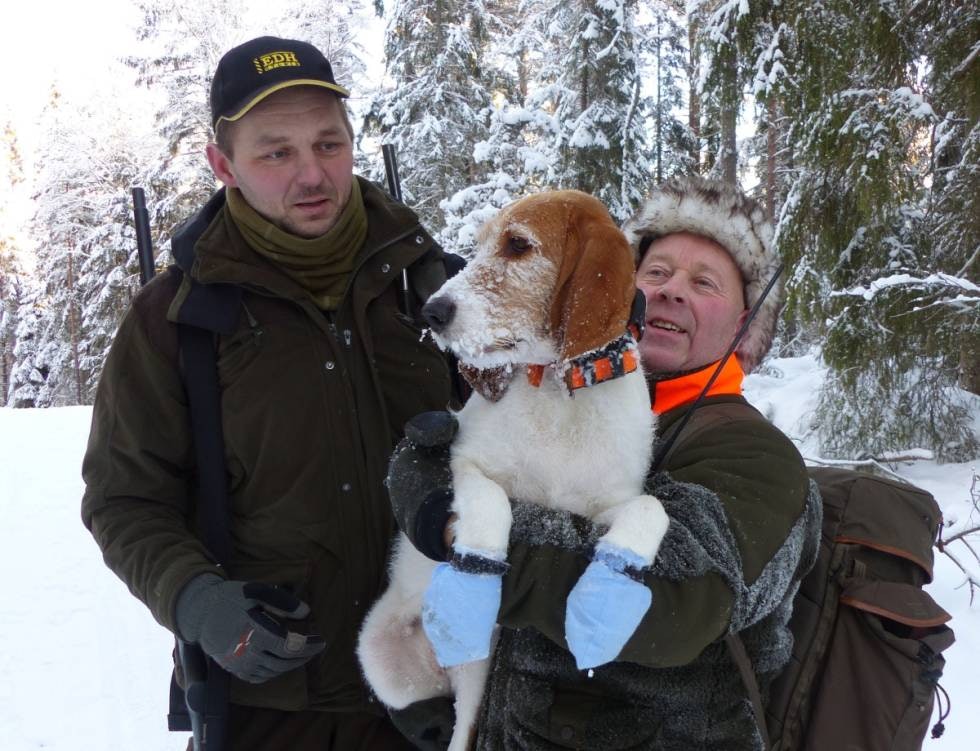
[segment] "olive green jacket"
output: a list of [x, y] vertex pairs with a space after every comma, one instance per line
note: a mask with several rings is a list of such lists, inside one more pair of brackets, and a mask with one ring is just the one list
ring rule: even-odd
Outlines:
[[377, 187], [361, 180], [369, 232], [341, 306], [334, 313], [323, 313], [300, 286], [249, 248], [224, 208], [197, 241], [190, 276], [202, 284], [229, 283], [244, 289], [235, 333], [218, 339], [218, 371], [234, 544], [233, 560], [225, 573], [214, 566], [193, 528], [195, 462], [186, 397], [179, 370], [176, 320], [190, 288], [186, 278], [172, 268], [142, 289], [117, 332], [98, 390], [83, 471], [86, 487], [81, 513], [111, 568], [166, 628], [175, 630], [174, 607], [180, 590], [191, 578], [206, 572], [287, 586], [312, 607], [309, 622], [299, 626], [324, 636], [327, 649], [305, 667], [258, 686], [232, 680], [232, 702], [281, 709], [360, 710], [369, 704], [354, 653], [356, 634], [367, 609], [384, 588], [385, 564], [394, 527], [384, 482], [390, 452], [408, 418], [424, 410], [445, 409], [452, 399], [448, 362], [430, 341], [422, 342], [419, 325], [399, 311], [403, 268], [408, 267], [415, 298], [423, 300], [445, 280], [443, 256], [411, 211], [390, 201]]
[[[501, 627], [479, 729], [479, 749], [726, 749], [755, 749], [761, 746], [745, 690], [721, 640], [731, 630], [740, 633], [763, 685], [788, 659], [792, 642], [787, 627], [793, 595], [814, 558], [819, 530], [819, 500], [811, 490], [802, 459], [790, 441], [738, 395], [707, 397], [696, 420], [685, 430], [664, 463], [665, 473], [649, 478], [647, 490], [662, 500], [672, 523], [645, 582], [652, 592], [652, 606], [615, 662], [585, 673], [576, 670], [564, 640], [565, 600], [589, 562], [590, 552], [602, 530], [578, 516], [517, 503], [498, 622]], [[679, 407], [659, 417], [658, 436], [668, 436], [689, 407]]]

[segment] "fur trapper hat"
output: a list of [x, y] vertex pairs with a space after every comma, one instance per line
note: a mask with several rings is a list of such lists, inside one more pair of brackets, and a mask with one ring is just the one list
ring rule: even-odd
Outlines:
[[[723, 246], [731, 255], [743, 277], [746, 306], [752, 308], [778, 266], [779, 261], [772, 249], [773, 228], [761, 206], [736, 188], [722, 182], [691, 175], [672, 178], [661, 185], [622, 228], [634, 250], [637, 266], [652, 241], [674, 232], [688, 232], [708, 237]], [[778, 281], [763, 303], [736, 351], [743, 369], [747, 374], [755, 368], [770, 349], [782, 301], [782, 284]]]

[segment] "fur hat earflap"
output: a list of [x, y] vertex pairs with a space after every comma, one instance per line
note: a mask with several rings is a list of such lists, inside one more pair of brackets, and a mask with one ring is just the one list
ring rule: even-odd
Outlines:
[[[622, 228], [634, 251], [637, 266], [652, 241], [674, 232], [688, 232], [708, 237], [723, 246], [731, 255], [743, 277], [746, 306], [752, 308], [779, 264], [772, 248], [773, 229], [762, 207], [733, 186], [693, 175], [672, 178], [661, 185]], [[782, 302], [782, 285], [778, 282], [762, 305], [736, 351], [744, 371], [749, 373], [759, 364], [770, 348]]]

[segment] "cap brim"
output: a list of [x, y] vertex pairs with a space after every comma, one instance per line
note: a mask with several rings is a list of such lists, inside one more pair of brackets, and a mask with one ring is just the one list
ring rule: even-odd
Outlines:
[[260, 102], [272, 94], [283, 89], [296, 86], [314, 86], [327, 89], [344, 98], [350, 97], [349, 91], [338, 85], [315, 79], [295, 79], [280, 83], [263, 90], [243, 105], [232, 115], [222, 115], [215, 122], [215, 127], [222, 121], [234, 122], [242, 117]]

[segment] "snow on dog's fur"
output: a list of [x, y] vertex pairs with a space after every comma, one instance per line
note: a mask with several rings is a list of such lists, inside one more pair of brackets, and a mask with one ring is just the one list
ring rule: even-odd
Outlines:
[[[455, 546], [501, 560], [505, 559], [512, 518], [508, 497], [563, 508], [610, 526], [602, 541], [633, 551], [651, 564], [669, 523], [659, 501], [641, 492], [652, 452], [654, 422], [642, 369], [570, 393], [565, 377], [573, 362], [624, 336], [634, 296], [633, 257], [625, 238], [598, 200], [573, 190], [533, 195], [508, 206], [482, 230], [475, 259], [432, 297], [425, 307], [437, 342], [468, 367], [495, 373], [502, 396], [494, 402], [475, 392], [458, 414], [459, 430], [451, 449]], [[369, 684], [384, 703], [396, 709], [435, 696], [455, 694], [457, 725], [450, 750], [465, 749], [474, 731], [488, 666], [487, 659], [444, 670], [439, 667], [421, 626], [421, 603], [435, 563], [416, 551], [403, 534], [397, 542], [391, 565], [391, 585], [366, 618], [357, 650]], [[524, 374], [526, 365], [546, 365], [539, 387]]]

